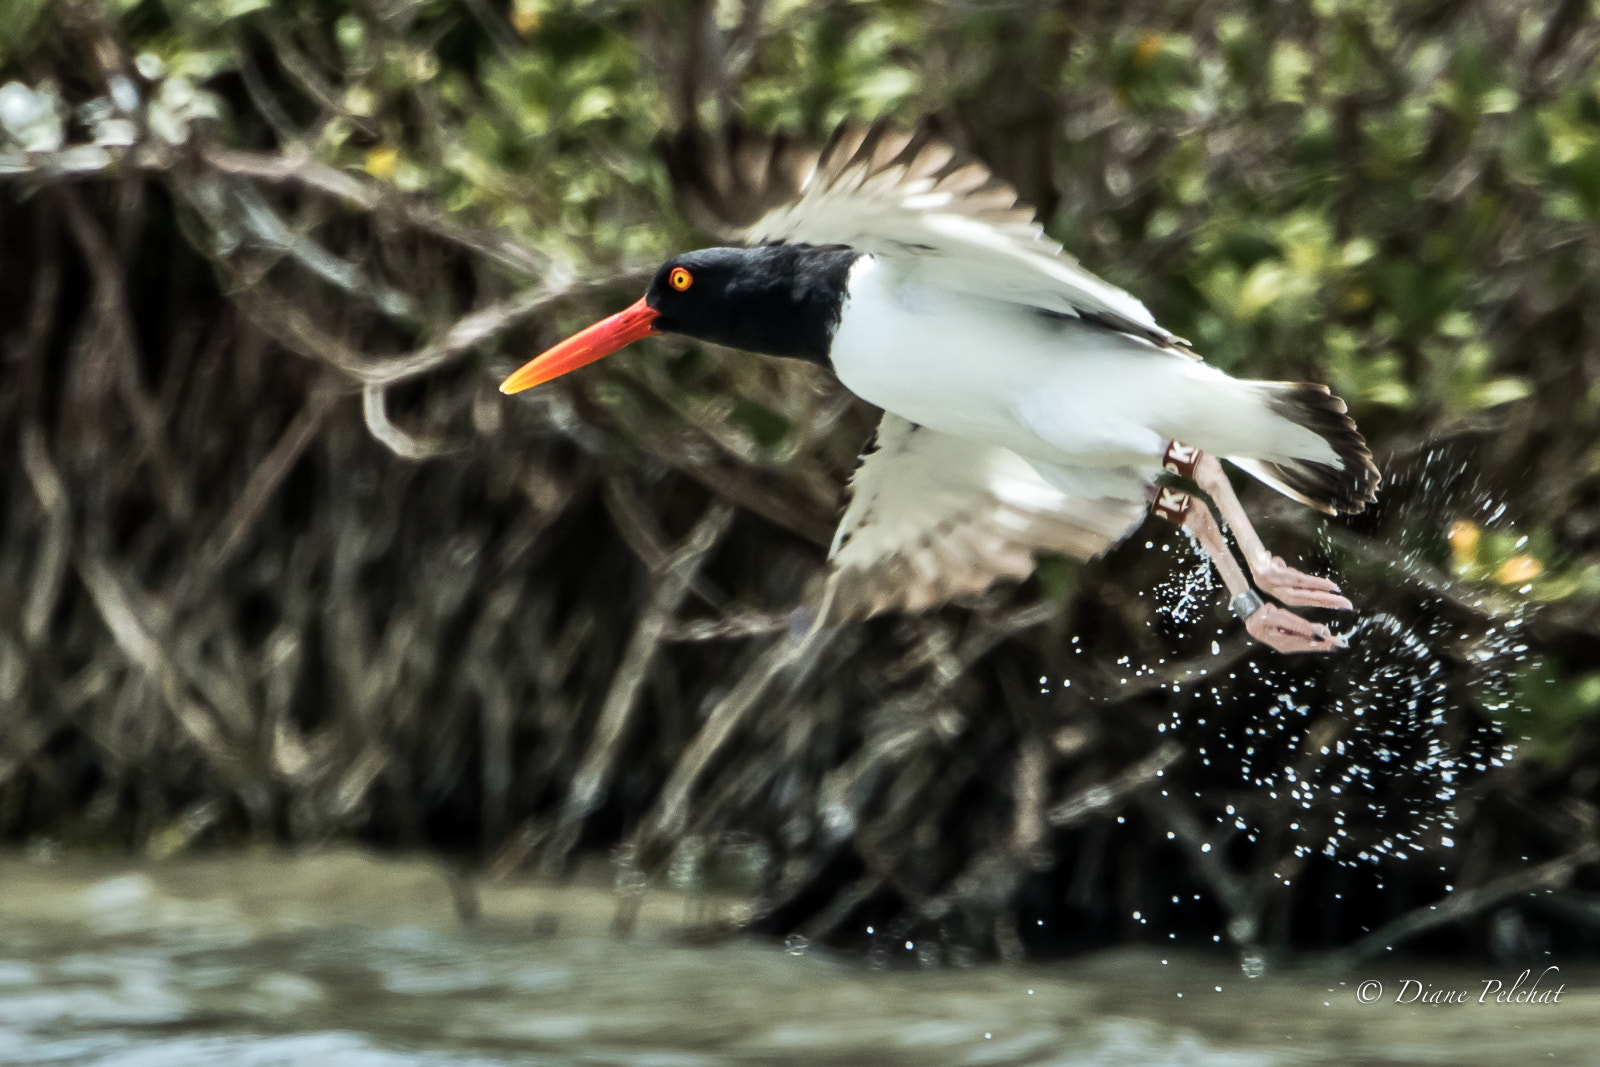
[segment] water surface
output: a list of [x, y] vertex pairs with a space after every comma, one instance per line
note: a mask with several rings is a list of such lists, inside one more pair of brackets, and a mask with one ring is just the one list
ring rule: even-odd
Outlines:
[[[1138, 949], [1043, 965], [870, 969], [860, 961], [753, 939], [687, 945], [684, 925], [714, 917], [731, 902], [650, 893], [631, 938], [611, 934], [617, 899], [603, 884], [486, 886], [478, 895], [479, 916], [463, 922], [447, 870], [428, 860], [379, 858], [347, 850], [303, 854], [253, 853], [146, 863], [68, 857], [45, 863], [0, 853], [0, 1063], [145, 1067], [293, 1065], [375, 1067], [445, 1064], [654, 1065], [865, 1063], [930, 1065], [1069, 1064], [1454, 1064], [1595, 1063], [1600, 1025], [1600, 988], [1567, 965], [1559, 1004], [1399, 1006], [1393, 1000], [1405, 979], [1478, 993], [1485, 979], [1513, 979], [1520, 968], [1488, 965], [1450, 970], [1396, 964], [1347, 975], [1274, 974], [1249, 982], [1229, 960]], [[1361, 1004], [1355, 988], [1367, 978], [1385, 983], [1377, 1003]]]

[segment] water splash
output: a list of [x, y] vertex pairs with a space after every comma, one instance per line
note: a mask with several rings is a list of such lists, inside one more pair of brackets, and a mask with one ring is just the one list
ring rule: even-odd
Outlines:
[[1158, 616], [1173, 627], [1188, 627], [1208, 616], [1213, 609], [1221, 586], [1214, 569], [1191, 535], [1172, 539], [1169, 543], [1172, 558], [1172, 570], [1154, 588]]
[[[1353, 548], [1355, 539], [1324, 528], [1315, 573], [1328, 573], [1354, 594], [1361, 615], [1347, 631], [1350, 650], [1324, 658], [1291, 658], [1260, 651], [1234, 669], [1183, 689], [1161, 731], [1188, 743], [1226, 802], [1218, 822], [1253, 842], [1269, 831], [1302, 856], [1317, 853], [1344, 865], [1410, 859], [1454, 847], [1459, 795], [1467, 782], [1509, 761], [1515, 746], [1504, 727], [1518, 715], [1517, 680], [1531, 662], [1524, 630], [1530, 605], [1527, 585], [1513, 592], [1461, 577], [1451, 562], [1451, 531], [1463, 523], [1505, 535], [1507, 506], [1480, 486], [1472, 463], [1436, 448], [1394, 474], [1380, 529], [1394, 531], [1391, 540], [1377, 539], [1393, 558], [1376, 568]], [[1215, 605], [1215, 578], [1200, 552], [1178, 537], [1172, 574], [1156, 588], [1159, 618], [1169, 625], [1188, 625], [1190, 642]], [[1355, 581], [1338, 573], [1341, 558], [1359, 574]]]

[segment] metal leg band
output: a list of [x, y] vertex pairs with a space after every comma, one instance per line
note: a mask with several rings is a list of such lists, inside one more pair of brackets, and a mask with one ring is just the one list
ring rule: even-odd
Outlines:
[[1248, 620], [1254, 613], [1265, 606], [1265, 601], [1255, 589], [1248, 589], [1231, 598], [1229, 606], [1234, 615], [1242, 621]]

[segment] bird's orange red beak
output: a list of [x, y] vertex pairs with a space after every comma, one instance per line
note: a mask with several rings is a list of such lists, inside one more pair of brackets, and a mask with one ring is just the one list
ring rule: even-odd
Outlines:
[[553, 347], [526, 364], [502, 382], [500, 392], [513, 394], [543, 383], [611, 354], [630, 343], [658, 332], [655, 324], [660, 314], [641, 299], [628, 308], [593, 325]]

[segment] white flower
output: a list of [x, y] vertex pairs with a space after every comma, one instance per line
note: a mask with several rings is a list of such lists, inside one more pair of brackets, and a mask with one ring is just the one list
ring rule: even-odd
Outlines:
[[175, 76], [163, 82], [148, 111], [148, 124], [153, 133], [172, 144], [183, 144], [188, 140], [188, 125], [195, 120], [220, 118], [220, 105], [214, 94], [198, 89], [186, 78]]
[[109, 85], [111, 97], [117, 108], [126, 113], [132, 113], [137, 110], [140, 102], [140, 95], [138, 89], [131, 79], [121, 74], [115, 74], [109, 80]]
[[128, 119], [117, 118], [104, 121], [96, 125], [93, 130], [95, 144], [106, 147], [127, 147], [135, 144], [138, 138], [138, 131], [136, 125]]
[[54, 152], [61, 148], [65, 140], [60, 101], [53, 86], [46, 85], [35, 91], [18, 82], [11, 82], [0, 87], [0, 125], [26, 152]]

